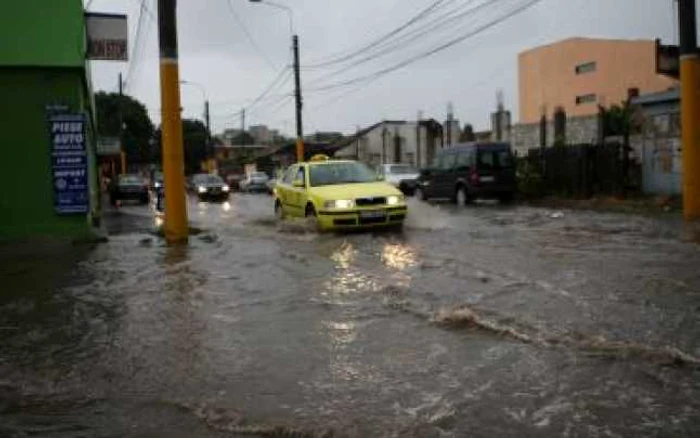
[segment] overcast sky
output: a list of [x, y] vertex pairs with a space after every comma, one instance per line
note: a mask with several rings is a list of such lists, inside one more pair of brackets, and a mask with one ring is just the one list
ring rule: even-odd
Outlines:
[[[671, 0], [544, 0], [494, 26], [488, 27], [533, 0], [444, 0], [421, 19], [383, 44], [338, 64], [311, 66], [352, 53], [397, 28], [431, 5], [437, 0], [277, 0], [293, 9], [295, 29], [300, 37], [305, 131], [339, 131], [348, 133], [384, 119], [415, 120], [419, 110], [427, 117], [445, 120], [448, 102], [452, 102], [456, 117], [463, 123], [470, 122], [478, 129], [488, 128], [489, 113], [496, 106], [496, 92], [502, 89], [506, 105], [517, 119], [517, 54], [523, 50], [573, 36], [677, 41]], [[178, 16], [181, 78], [201, 85], [211, 103], [213, 132], [240, 125], [240, 112], [287, 68], [277, 87], [247, 113], [246, 124], [265, 124], [291, 135], [294, 131], [293, 84], [288, 66], [291, 60], [291, 38], [286, 12], [246, 0], [178, 0]], [[136, 48], [141, 0], [84, 0], [90, 11], [128, 14], [131, 62], [91, 62], [94, 89], [116, 91], [120, 71], [127, 80], [126, 91], [144, 103], [156, 124], [160, 119], [157, 29], [157, 0], [146, 0]], [[203, 118], [203, 95], [197, 86], [182, 85], [181, 94], [185, 117]], [[369, 81], [371, 75], [414, 58], [466, 34], [474, 35], [444, 50]], [[365, 59], [382, 50], [383, 56]]]

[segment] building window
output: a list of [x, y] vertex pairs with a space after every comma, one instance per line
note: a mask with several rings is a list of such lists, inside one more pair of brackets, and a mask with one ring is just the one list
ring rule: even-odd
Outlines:
[[582, 105], [586, 104], [595, 103], [598, 97], [594, 94], [587, 94], [585, 95], [581, 95], [576, 97], [576, 104], [578, 105]]
[[577, 75], [578, 75], [595, 72], [597, 67], [597, 66], [596, 62], [589, 62], [581, 64], [580, 64], [575, 67], [575, 71]]

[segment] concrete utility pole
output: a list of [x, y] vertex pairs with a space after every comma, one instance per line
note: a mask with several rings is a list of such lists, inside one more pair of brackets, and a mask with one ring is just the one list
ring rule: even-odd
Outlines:
[[119, 134], [120, 153], [121, 165], [121, 174], [127, 174], [126, 165], [126, 154], [124, 142], [124, 132], [123, 109], [123, 80], [122, 75], [123, 74], [119, 73], [118, 78], [118, 89], [119, 95], [118, 112]]
[[302, 112], [303, 106], [301, 86], [300, 71], [299, 46], [298, 36], [294, 33], [293, 38], [294, 68], [295, 82], [296, 132], [297, 136], [296, 147], [297, 162], [304, 161], [304, 146], [303, 131]]
[[423, 112], [419, 110], [417, 115], [416, 132], [416, 165], [419, 169], [422, 165], [421, 160], [422, 156], [421, 145], [421, 122], [423, 118]]
[[189, 85], [195, 87], [201, 92], [204, 105], [204, 112], [203, 116], [207, 134], [206, 136], [205, 151], [206, 156], [204, 162], [208, 171], [214, 171], [214, 158], [211, 132], [209, 102], [208, 97], [204, 86], [200, 83], [187, 80], [181, 80], [180, 85]]
[[388, 132], [386, 125], [384, 125], [382, 131], [382, 151], [381, 164], [386, 164], [386, 136]]
[[176, 16], [177, 0], [158, 0], [158, 15], [160, 62], [162, 129], [162, 151], [165, 199], [167, 204], [165, 208], [164, 223], [165, 236], [168, 244], [187, 243], [189, 229], [187, 215], [184, 175], [184, 159], [183, 138], [180, 108], [180, 90]]
[[244, 131], [245, 133], [246, 126], [245, 121], [246, 113], [245, 109], [242, 109], [241, 112], [241, 135]]
[[454, 114], [453, 106], [452, 102], [449, 102], [447, 108], [447, 125], [446, 129], [447, 133], [447, 146], [450, 147], [452, 146], [453, 128], [453, 120]]
[[697, 44], [696, 0], [679, 0], [680, 62], [681, 96], [682, 151], [683, 175], [683, 204], [684, 216], [686, 220], [695, 220], [700, 219], [700, 61]]
[[302, 113], [303, 105], [300, 72], [299, 41], [298, 35], [294, 32], [294, 22], [292, 9], [284, 5], [266, 0], [248, 0], [252, 3], [261, 3], [284, 11], [288, 14], [290, 31], [292, 35], [292, 47], [294, 60], [295, 94], [296, 130], [296, 155], [297, 161], [304, 161], [304, 147], [303, 130]]

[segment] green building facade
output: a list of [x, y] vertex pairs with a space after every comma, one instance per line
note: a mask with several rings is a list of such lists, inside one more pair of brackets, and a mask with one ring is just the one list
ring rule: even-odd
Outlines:
[[[85, 22], [82, 0], [47, 1], [43, 0], [23, 0], [4, 4], [0, 22], [0, 129], [0, 239], [45, 236], [58, 236], [77, 238], [89, 236], [100, 213], [100, 197], [95, 154], [95, 115], [86, 56]], [[70, 113], [83, 113], [86, 118], [86, 142], [90, 206], [87, 214], [58, 215], [54, 208], [54, 191], [52, 174], [51, 143], [46, 110], [51, 107], [59, 107]]]

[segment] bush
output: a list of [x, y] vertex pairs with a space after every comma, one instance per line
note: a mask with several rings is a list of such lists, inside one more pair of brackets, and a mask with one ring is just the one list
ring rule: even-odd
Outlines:
[[517, 180], [518, 190], [520, 194], [527, 198], [539, 197], [543, 195], [543, 179], [539, 168], [525, 158], [520, 158], [517, 163]]

